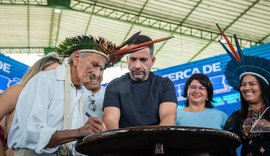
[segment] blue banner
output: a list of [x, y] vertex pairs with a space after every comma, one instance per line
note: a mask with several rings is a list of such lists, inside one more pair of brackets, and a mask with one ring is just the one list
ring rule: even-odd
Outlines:
[[0, 94], [7, 88], [12, 85], [18, 83], [25, 73], [29, 68], [28, 66], [15, 60], [11, 59], [11, 58], [4, 55], [0, 53]]
[[[214, 103], [215, 107], [223, 111], [229, 115], [234, 111], [240, 108], [240, 97], [239, 92], [235, 91], [227, 82], [224, 74], [224, 70], [228, 61], [230, 61], [230, 58], [228, 54], [221, 55], [202, 60], [196, 61], [189, 63], [175, 66], [155, 71], [156, 74], [164, 77], [168, 77], [174, 82], [179, 107], [183, 107], [184, 103], [186, 99], [181, 95], [183, 95], [184, 87], [186, 80], [194, 73], [203, 73], [207, 75], [210, 79], [213, 84], [214, 90]], [[256, 46], [249, 48], [243, 50], [244, 55], [249, 55], [258, 56], [270, 59], [270, 43], [269, 43], [258, 46]]]

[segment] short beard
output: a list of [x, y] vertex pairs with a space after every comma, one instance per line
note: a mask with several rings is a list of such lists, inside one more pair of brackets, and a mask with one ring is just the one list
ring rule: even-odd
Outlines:
[[145, 81], [146, 74], [145, 74], [141, 76], [136, 76], [132, 75], [133, 79], [135, 80], [133, 81]]
[[142, 78], [134, 78], [135, 81], [144, 81], [144, 79]]

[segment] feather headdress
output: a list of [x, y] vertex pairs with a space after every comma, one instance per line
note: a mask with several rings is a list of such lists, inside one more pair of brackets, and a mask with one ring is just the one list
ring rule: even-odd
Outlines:
[[173, 38], [173, 36], [161, 38], [156, 40], [150, 41], [135, 45], [131, 45], [127, 46], [129, 44], [141, 33], [137, 32], [129, 38], [129, 39], [122, 43], [118, 46], [115, 44], [101, 37], [96, 38], [90, 35], [86, 36], [84, 35], [68, 38], [67, 38], [60, 44], [59, 45], [56, 50], [58, 54], [65, 57], [69, 57], [70, 55], [76, 51], [85, 51], [89, 52], [98, 53], [106, 57], [107, 59], [107, 63], [106, 67], [108, 67], [112, 66], [120, 61], [123, 56], [128, 53], [131, 53], [135, 51], [140, 50], [139, 49], [152, 44], [163, 41]]
[[229, 49], [220, 41], [219, 42], [232, 59], [227, 64], [225, 68], [225, 75], [228, 82], [234, 89], [239, 91], [240, 84], [240, 80], [244, 75], [249, 74], [255, 75], [261, 78], [269, 85], [270, 79], [270, 61], [264, 58], [256, 56], [244, 56], [240, 46], [236, 35], [235, 34], [233, 35], [237, 49], [237, 52], [234, 48], [231, 42], [230, 42], [225, 34], [218, 24], [217, 25], [217, 26], [220, 31], [223, 38], [225, 39]]

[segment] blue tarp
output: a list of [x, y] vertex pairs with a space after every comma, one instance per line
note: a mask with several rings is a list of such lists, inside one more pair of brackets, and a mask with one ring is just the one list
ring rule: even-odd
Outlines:
[[29, 68], [28, 66], [22, 63], [12, 59], [13, 58], [8, 57], [3, 54], [0, 53], [0, 93], [2, 93], [5, 89], [14, 84], [18, 83], [25, 73]]

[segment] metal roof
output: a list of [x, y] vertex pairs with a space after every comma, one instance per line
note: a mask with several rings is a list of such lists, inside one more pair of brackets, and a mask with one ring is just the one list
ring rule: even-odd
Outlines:
[[[90, 34], [96, 36], [101, 36], [119, 44], [134, 33], [140, 31], [154, 39], [172, 35], [176, 37], [168, 41], [155, 44], [155, 56], [158, 58], [153, 68], [160, 69], [226, 53], [217, 41], [221, 38], [215, 23], [217, 23], [223, 28], [228, 36], [237, 35], [243, 48], [265, 43], [270, 42], [270, 0], [0, 0], [0, 51], [4, 53], [38, 53], [43, 54], [52, 50], [66, 37], [84, 34]], [[117, 66], [126, 66], [125, 59]]]

